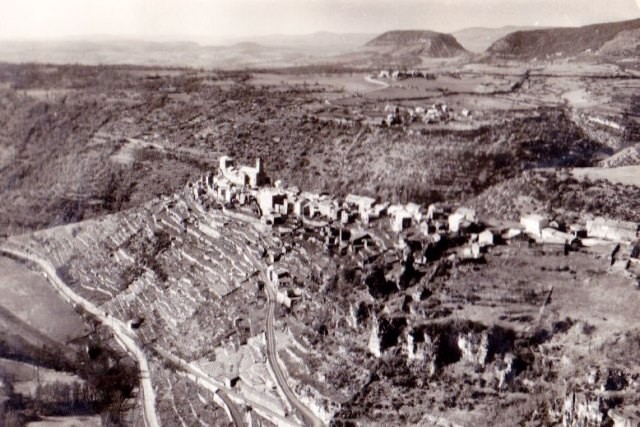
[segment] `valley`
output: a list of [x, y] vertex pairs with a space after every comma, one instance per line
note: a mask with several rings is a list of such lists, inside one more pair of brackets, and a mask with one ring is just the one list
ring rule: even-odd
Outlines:
[[572, 28], [507, 27], [499, 29], [472, 28], [452, 34], [423, 30], [394, 30], [379, 34], [317, 35], [287, 40], [267, 36], [268, 49], [246, 40], [231, 46], [206, 47], [193, 43], [97, 43], [73, 52], [79, 63], [69, 64], [69, 45], [63, 41], [45, 50], [47, 60], [32, 62], [22, 47], [0, 46], [0, 65], [0, 197], [0, 424], [32, 426], [66, 424], [154, 426], [273, 425], [508, 425], [625, 426], [640, 422], [638, 389], [640, 269], [640, 120], [638, 54], [634, 37], [639, 20]]

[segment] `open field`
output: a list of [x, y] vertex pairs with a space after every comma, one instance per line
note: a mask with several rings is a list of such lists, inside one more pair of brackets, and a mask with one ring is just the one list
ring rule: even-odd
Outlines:
[[[0, 269], [3, 273], [0, 279], [0, 288], [2, 292], [1, 306], [30, 327], [47, 337], [64, 344], [78, 337], [87, 335], [90, 331], [81, 316], [73, 310], [72, 306], [65, 302], [54, 292], [46, 281], [41, 275], [29, 270], [23, 265], [16, 261], [5, 257], [0, 257]], [[22, 335], [20, 331], [16, 330], [13, 332]]]

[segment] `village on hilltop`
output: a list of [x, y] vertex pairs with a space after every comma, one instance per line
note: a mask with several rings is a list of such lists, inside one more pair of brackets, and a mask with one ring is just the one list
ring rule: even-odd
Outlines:
[[[322, 244], [331, 254], [350, 255], [358, 267], [363, 269], [377, 262], [383, 262], [387, 271], [401, 269], [399, 273], [441, 258], [445, 253], [451, 261], [482, 262], [489, 247], [501, 244], [556, 245], [565, 255], [583, 246], [596, 247], [609, 247], [612, 242], [617, 244], [610, 255], [612, 268], [618, 268], [640, 276], [640, 245], [638, 224], [595, 217], [582, 223], [562, 224], [541, 213], [532, 213], [522, 216], [519, 223], [490, 224], [482, 222], [474, 209], [436, 202], [426, 208], [416, 203], [391, 204], [373, 197], [349, 194], [343, 198], [301, 191], [296, 187], [286, 188], [281, 181], [271, 182], [260, 159], [256, 160], [255, 166], [237, 166], [230, 156], [221, 156], [217, 171], [208, 174], [194, 184], [189, 184], [197, 201], [209, 196], [219, 203], [224, 211], [231, 215], [241, 215], [269, 228], [278, 236], [290, 236]], [[277, 285], [281, 279], [289, 276], [286, 270], [271, 266], [270, 280]], [[291, 300], [283, 296], [283, 300], [290, 306]]]

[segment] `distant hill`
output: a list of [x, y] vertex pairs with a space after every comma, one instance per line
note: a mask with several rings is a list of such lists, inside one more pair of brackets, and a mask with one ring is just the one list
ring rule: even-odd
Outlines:
[[0, 46], [0, 61], [19, 63], [29, 62], [62, 64], [67, 63], [76, 63], [88, 65], [110, 64], [127, 64], [161, 66], [183, 66], [233, 69], [263, 67], [284, 67], [310, 64], [319, 62], [326, 57], [343, 54], [361, 46], [374, 36], [370, 34], [340, 34], [323, 32], [304, 35], [271, 35], [259, 38], [241, 38], [231, 39], [223, 45], [204, 45], [193, 42], [178, 42], [113, 39], [43, 41], [1, 41]]
[[365, 48], [373, 48], [383, 53], [398, 55], [409, 54], [434, 58], [449, 58], [463, 55], [468, 52], [463, 48], [453, 35], [423, 30], [402, 30], [385, 32], [367, 43]]
[[513, 32], [520, 31], [525, 31], [535, 29], [540, 29], [540, 27], [528, 27], [507, 26], [499, 28], [490, 28], [476, 27], [463, 29], [452, 33], [452, 34], [466, 50], [476, 53], [480, 53], [483, 52], [496, 41]]
[[606, 45], [609, 53], [623, 53], [628, 45], [634, 45], [637, 52], [638, 41], [637, 37], [640, 26], [640, 19], [634, 20], [592, 25], [574, 28], [555, 28], [513, 32], [498, 40], [488, 48], [487, 53], [493, 56], [525, 60], [536, 58], [542, 59], [553, 56], [575, 56], [586, 53], [595, 53]]
[[403, 30], [385, 32], [348, 53], [333, 57], [329, 62], [336, 64], [348, 65], [356, 67], [380, 67], [387, 68], [391, 67], [408, 68], [423, 66], [425, 61], [429, 59], [441, 59], [445, 60], [463, 58], [469, 54], [452, 35], [423, 30]]
[[4, 42], [0, 44], [0, 61], [19, 63], [29, 62], [62, 64], [75, 63], [87, 65], [108, 65], [121, 64], [163, 66], [183, 66], [225, 68], [240, 67], [269, 62], [279, 63], [289, 61], [292, 55], [288, 50], [262, 47], [255, 44], [246, 43], [230, 46], [203, 46], [193, 42], [155, 42], [135, 40], [104, 40], [88, 41], [63, 40], [50, 42], [42, 41], [26, 41]]
[[287, 48], [306, 53], [313, 56], [336, 55], [348, 52], [360, 47], [373, 38], [376, 34], [360, 33], [335, 33], [323, 31], [307, 34], [291, 35], [273, 34], [256, 37], [245, 37], [237, 39], [231, 39], [231, 41], [246, 42], [254, 42], [267, 47]]

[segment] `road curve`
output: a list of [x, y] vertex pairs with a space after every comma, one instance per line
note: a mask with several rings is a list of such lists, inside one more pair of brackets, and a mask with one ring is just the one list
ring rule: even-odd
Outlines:
[[51, 264], [30, 251], [25, 251], [5, 246], [0, 247], [0, 252], [29, 262], [38, 266], [55, 289], [62, 295], [65, 300], [78, 304], [87, 312], [93, 315], [105, 326], [112, 330], [117, 340], [130, 355], [135, 356], [138, 362], [140, 373], [140, 378], [143, 397], [143, 414], [146, 427], [160, 427], [155, 407], [155, 393], [151, 382], [147, 359], [143, 351], [137, 344], [134, 338], [129, 335], [127, 325], [118, 319], [108, 316], [89, 301], [77, 294], [68, 287], [57, 274], [56, 270]]
[[219, 388], [217, 393], [219, 397], [220, 397], [227, 407], [231, 416], [233, 422], [236, 427], [241, 427], [245, 426], [244, 420], [240, 412], [234, 403], [224, 391]]
[[[153, 346], [159, 356], [171, 361], [176, 364], [183, 373], [190, 379], [194, 381], [199, 385], [215, 393], [226, 403], [225, 397], [229, 399], [234, 399], [242, 402], [261, 412], [276, 425], [281, 426], [295, 427], [298, 425], [291, 420], [254, 400], [241, 395], [232, 390], [225, 387], [222, 382], [210, 377], [200, 370], [196, 368], [191, 364], [170, 353], [158, 346]], [[235, 416], [242, 426], [245, 424], [240, 413], [235, 406], [229, 406], [232, 418], [234, 418], [234, 408], [235, 410]], [[233, 401], [229, 400], [232, 405]]]
[[[301, 415], [305, 425], [314, 427], [323, 426], [323, 422], [308, 408], [298, 400], [297, 396], [293, 393], [288, 384], [277, 357], [276, 340], [274, 330], [274, 325], [275, 307], [276, 301], [275, 292], [271, 289], [271, 285], [266, 285], [265, 289], [268, 299], [268, 309], [266, 327], [267, 357], [269, 363], [274, 373], [276, 379], [281, 389], [291, 404], [298, 412]], [[261, 272], [261, 276], [263, 276], [263, 280], [267, 280], [267, 277]]]
[[370, 83], [382, 86], [384, 88], [386, 88], [390, 86], [388, 83], [378, 80], [374, 79], [370, 76], [369, 77], [368, 75], [363, 78], [369, 83]]

